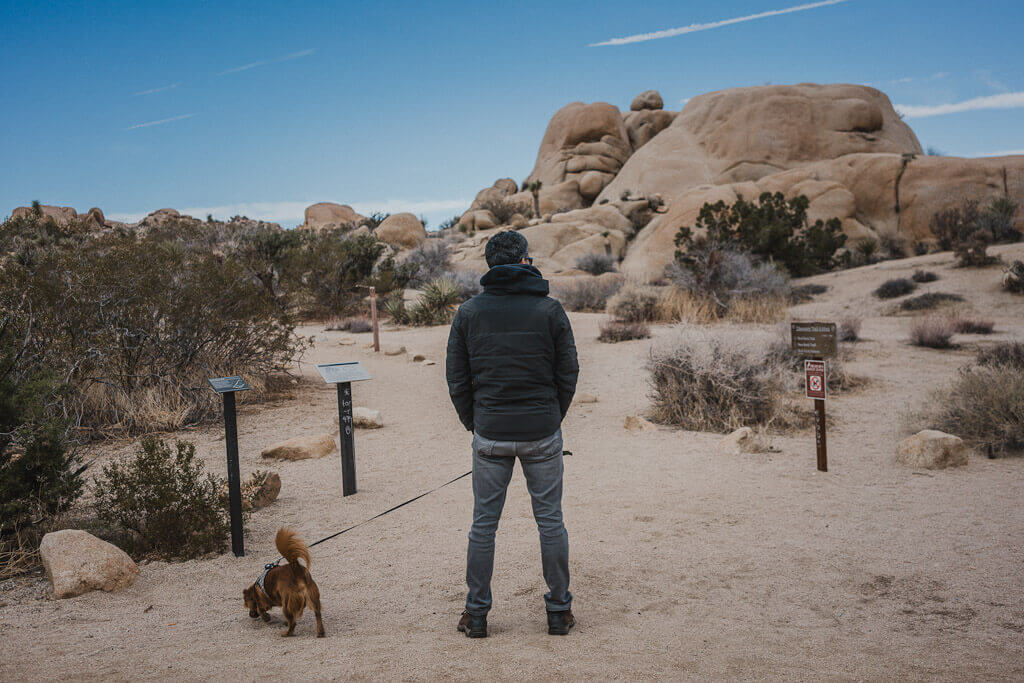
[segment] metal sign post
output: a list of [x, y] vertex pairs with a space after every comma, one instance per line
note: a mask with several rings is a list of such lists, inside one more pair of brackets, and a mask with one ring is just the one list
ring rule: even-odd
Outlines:
[[824, 358], [836, 355], [836, 323], [818, 322], [795, 322], [791, 324], [792, 348], [798, 355], [811, 358], [805, 361], [805, 392], [807, 397], [815, 400], [815, 435], [817, 458], [817, 470], [824, 472], [828, 472], [826, 421], [825, 401], [827, 397], [827, 364]]
[[236, 557], [244, 556], [244, 540], [242, 524], [242, 518], [236, 414], [235, 392], [251, 389], [241, 377], [233, 376], [208, 380], [213, 390], [222, 395], [223, 401], [228, 479], [230, 524], [231, 528], [232, 550]]
[[345, 497], [357, 493], [354, 448], [354, 430], [351, 382], [371, 379], [369, 373], [357, 362], [341, 362], [343, 363], [320, 364], [315, 366], [327, 384], [337, 384], [339, 424], [339, 438], [341, 449], [342, 490]]
[[378, 318], [377, 305], [375, 287], [371, 286], [369, 289], [370, 293], [370, 299], [372, 323], [373, 341], [373, 346], [375, 353], [379, 353], [380, 349], [379, 337]]

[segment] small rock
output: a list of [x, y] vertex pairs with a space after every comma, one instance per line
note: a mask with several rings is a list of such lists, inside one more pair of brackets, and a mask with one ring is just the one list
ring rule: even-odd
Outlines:
[[357, 428], [372, 429], [382, 428], [384, 426], [382, 418], [381, 411], [364, 407], [356, 406], [353, 411], [353, 417], [354, 423]]
[[412, 362], [421, 362], [426, 360], [426, 356], [422, 353], [414, 352], [410, 354]]
[[716, 448], [719, 452], [734, 455], [738, 455], [745, 451], [745, 450], [752, 441], [753, 431], [750, 427], [741, 427], [722, 438], [718, 443]]
[[422, 365], [429, 366], [438, 364], [437, 363], [437, 361], [427, 359], [422, 361]]
[[52, 585], [54, 599], [60, 599], [74, 597], [93, 590], [114, 591], [130, 586], [139, 573], [138, 566], [127, 554], [115, 546], [80, 530], [68, 529], [45, 534], [40, 544], [39, 550], [46, 573]]
[[968, 464], [968, 449], [961, 438], [936, 430], [923, 430], [899, 443], [897, 447], [896, 456], [897, 463], [911, 467], [929, 469], [941, 469], [953, 466], [964, 466]]
[[298, 460], [323, 457], [336, 449], [334, 438], [329, 434], [321, 434], [317, 435], [296, 437], [273, 445], [261, 452], [261, 458], [288, 460]]
[[[383, 353], [387, 356], [398, 356], [406, 353], [407, 351], [405, 346], [401, 346], [399, 347], [385, 347], [382, 349]], [[370, 346], [372, 349], [372, 344]]]
[[599, 401], [596, 396], [592, 394], [586, 393], [578, 393], [575, 397], [575, 402], [582, 404], [591, 403], [595, 403]]
[[[338, 341], [339, 345], [348, 346], [355, 345], [356, 341], [350, 338], [343, 338]], [[371, 346], [372, 348], [372, 343]]]
[[250, 503], [252, 509], [260, 509], [269, 505], [278, 498], [281, 488], [281, 480], [279, 475], [274, 472], [267, 472], [262, 485], [251, 493]]
[[633, 432], [644, 432], [655, 431], [657, 430], [657, 426], [641, 416], [629, 416], [625, 419], [624, 426], [626, 430]]

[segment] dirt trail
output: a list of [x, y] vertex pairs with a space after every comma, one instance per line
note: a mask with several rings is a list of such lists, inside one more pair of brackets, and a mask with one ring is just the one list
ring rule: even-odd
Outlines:
[[[273, 533], [288, 524], [310, 541], [365, 518], [462, 473], [469, 467], [469, 440], [448, 402], [442, 363], [425, 367], [400, 357], [376, 357], [361, 347], [368, 337], [307, 328], [318, 340], [301, 372], [314, 379], [313, 362], [358, 358], [375, 378], [355, 385], [355, 403], [383, 410], [386, 429], [356, 432], [359, 495], [341, 498], [339, 457], [274, 465], [284, 482], [281, 498], [249, 521], [246, 557], [144, 565], [136, 585], [126, 591], [51, 602], [23, 588], [0, 594], [0, 680], [206, 678], [269, 679], [672, 678], [909, 679], [1018, 678], [1024, 675], [1024, 506], [1024, 460], [972, 458], [967, 469], [917, 473], [892, 464], [904, 413], [970, 358], [970, 349], [946, 352], [911, 348], [905, 342], [908, 318], [882, 315], [888, 306], [868, 296], [876, 284], [925, 264], [943, 277], [920, 290], [963, 293], [977, 312], [995, 319], [1000, 334], [971, 344], [1024, 336], [1024, 298], [998, 292], [999, 269], [953, 270], [945, 254], [816, 277], [831, 288], [814, 302], [795, 308], [796, 316], [837, 318], [855, 311], [866, 318], [850, 371], [871, 380], [865, 387], [830, 399], [830, 473], [815, 472], [812, 432], [773, 437], [780, 452], [732, 457], [714, 453], [717, 435], [669, 430], [630, 435], [622, 420], [647, 408], [645, 361], [651, 340], [606, 346], [595, 341], [601, 316], [572, 314], [581, 356], [580, 391], [596, 394], [600, 402], [573, 406], [564, 428], [567, 448], [565, 513], [570, 536], [577, 627], [567, 639], [545, 635], [538, 542], [523, 479], [517, 467], [498, 538], [490, 639], [472, 642], [453, 630], [464, 599], [463, 570], [471, 497], [468, 478], [313, 550], [312, 571], [322, 590], [327, 639], [317, 640], [311, 615], [303, 616], [294, 639], [279, 638], [280, 616], [271, 628], [247, 617], [240, 592], [274, 556]], [[310, 383], [293, 400], [241, 410], [239, 424], [243, 476], [265, 466], [258, 451], [275, 440], [329, 429], [336, 411], [333, 388]], [[385, 332], [385, 345], [404, 345], [441, 362], [446, 328]], [[221, 430], [212, 426], [178, 435], [193, 440], [213, 471], [224, 472]], [[1024, 245], [994, 250], [1014, 259], [1024, 257]], [[345, 336], [358, 338], [359, 346], [339, 346]]]

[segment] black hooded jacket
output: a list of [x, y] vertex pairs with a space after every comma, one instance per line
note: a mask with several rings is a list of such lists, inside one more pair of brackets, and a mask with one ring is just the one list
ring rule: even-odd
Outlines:
[[536, 268], [526, 265], [503, 265], [493, 267], [480, 279], [485, 291], [462, 304], [455, 317], [448, 339], [446, 373], [451, 399], [464, 426], [486, 438], [505, 441], [530, 441], [545, 438], [557, 431], [574, 395], [579, 370], [572, 329], [562, 306], [548, 295], [548, 283]]

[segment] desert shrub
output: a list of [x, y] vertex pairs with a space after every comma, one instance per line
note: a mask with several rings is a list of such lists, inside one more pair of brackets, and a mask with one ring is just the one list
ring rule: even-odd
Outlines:
[[645, 339], [650, 337], [650, 330], [646, 323], [642, 322], [630, 322], [618, 320], [612, 320], [604, 322], [600, 326], [600, 332], [598, 337], [598, 341], [608, 343], [615, 343], [625, 341], [641, 339]]
[[365, 333], [373, 331], [372, 324], [369, 319], [361, 317], [348, 319], [347, 330], [353, 333]]
[[439, 226], [438, 230], [441, 232], [447, 231], [458, 226], [461, 220], [461, 215], [456, 215], [446, 219], [442, 220]]
[[934, 392], [928, 399], [919, 419], [923, 427], [936, 429], [957, 435], [975, 447], [995, 455], [1024, 449], [1024, 367], [1018, 362], [1003, 363], [992, 357], [985, 362], [963, 368], [949, 387]]
[[919, 270], [915, 270], [911, 277], [912, 282], [923, 283], [932, 282], [938, 280], [938, 275], [931, 271]]
[[470, 271], [447, 271], [442, 275], [456, 284], [460, 292], [459, 296], [461, 301], [465, 301], [482, 292], [483, 288], [480, 282], [481, 277], [478, 273]]
[[380, 294], [406, 286], [415, 267], [404, 264], [398, 267], [390, 257], [381, 258], [387, 248], [386, 244], [369, 235], [350, 237], [334, 231], [325, 231], [310, 238], [304, 249], [303, 258], [303, 278], [312, 300], [304, 312], [315, 315], [340, 315], [357, 313], [362, 307], [367, 285], [375, 286]]
[[889, 299], [903, 296], [910, 293], [915, 290], [917, 286], [912, 280], [905, 278], [895, 278], [886, 281], [872, 292], [875, 296], [881, 299]]
[[383, 299], [382, 306], [383, 313], [397, 325], [406, 325], [411, 322], [408, 308], [406, 306], [404, 298], [404, 291], [399, 290], [392, 292]]
[[413, 274], [408, 284], [413, 287], [419, 287], [445, 274], [449, 267], [450, 251], [449, 245], [440, 240], [427, 240], [423, 244], [409, 251], [405, 263]]
[[423, 288], [421, 297], [409, 310], [410, 323], [414, 325], [425, 326], [444, 324], [450, 322], [454, 314], [455, 308], [461, 299], [461, 291], [457, 283], [447, 278], [443, 277], [428, 282]]
[[[799, 277], [831, 269], [837, 265], [834, 254], [846, 242], [839, 219], [835, 218], [810, 224], [805, 213], [810, 201], [802, 195], [788, 201], [781, 193], [766, 193], [761, 195], [756, 203], [741, 199], [729, 206], [722, 201], [712, 204], [704, 204], [693, 227], [681, 227], [675, 238], [677, 260], [686, 263], [686, 252], [702, 245], [710, 245], [711, 251], [726, 250], [748, 252], [764, 260], [773, 262], [784, 268], [790, 276]], [[697, 236], [703, 230], [705, 235]]]
[[856, 253], [860, 256], [862, 263], [869, 264], [875, 262], [878, 251], [878, 241], [872, 238], [863, 238], [854, 243], [853, 248]]
[[1002, 282], [1004, 290], [1014, 293], [1024, 293], [1024, 261], [1016, 260], [1005, 270]]
[[530, 218], [534, 216], [533, 209], [528, 203], [514, 201], [504, 197], [486, 200], [480, 203], [478, 209], [489, 211], [494, 217], [498, 225], [507, 225], [511, 219], [515, 214], [519, 214], [526, 218]]
[[221, 498], [221, 484], [215, 476], [205, 473], [202, 461], [196, 458], [194, 444], [180, 441], [172, 448], [161, 440], [147, 436], [133, 457], [122, 458], [105, 465], [101, 476], [94, 479], [95, 509], [97, 518], [126, 535], [129, 553], [136, 556], [152, 556], [168, 559], [190, 559], [212, 552], [224, 551], [229, 531], [228, 517]]
[[553, 288], [552, 294], [568, 311], [603, 312], [610, 298], [622, 288], [622, 280], [609, 278], [575, 278], [567, 282], [556, 282]]
[[983, 208], [978, 200], [969, 200], [960, 205], [934, 214], [929, 225], [942, 249], [953, 249], [961, 266], [983, 266], [993, 264], [997, 259], [986, 254], [988, 245], [998, 242], [1011, 242], [1019, 240], [1021, 235], [1013, 226], [1013, 219], [1019, 207], [1015, 202], [1006, 198], [997, 198]]
[[750, 254], [710, 242], [704, 241], [692, 245], [686, 253], [677, 253], [677, 258], [668, 265], [665, 272], [666, 277], [674, 286], [698, 296], [707, 298], [718, 306], [722, 315], [728, 310], [733, 300], [753, 297], [774, 298], [787, 298], [790, 293], [788, 277], [771, 263], [757, 263]]
[[843, 319], [839, 323], [837, 333], [840, 341], [849, 342], [857, 342], [860, 338], [860, 332], [862, 323], [862, 319], [858, 317], [848, 317]]
[[915, 311], [932, 309], [945, 304], [965, 301], [962, 296], [955, 294], [940, 292], [927, 292], [927, 293], [906, 299], [900, 303], [900, 309], [906, 311]]
[[[789, 327], [779, 326], [775, 335], [768, 340], [766, 354], [769, 363], [780, 369], [788, 390], [802, 390], [805, 373], [805, 357], [796, 353], [792, 348]], [[826, 378], [829, 392], [836, 392], [856, 386], [856, 378], [847, 373], [844, 360], [845, 353], [840, 348], [840, 353], [834, 357], [827, 359]]]
[[951, 340], [956, 331], [952, 321], [947, 318], [938, 316], [927, 316], [913, 320], [910, 333], [910, 341], [911, 345], [940, 349], [952, 348], [953, 344]]
[[784, 384], [776, 365], [768, 361], [765, 340], [758, 335], [733, 330], [705, 331], [694, 328], [680, 328], [670, 337], [655, 345], [648, 363], [651, 379], [652, 418], [657, 422], [700, 431], [728, 431], [739, 427], [772, 422], [778, 416]]
[[576, 268], [595, 276], [616, 270], [615, 261], [610, 255], [595, 253], [590, 253], [579, 258], [576, 263]]
[[885, 234], [879, 238], [879, 247], [886, 258], [895, 259], [905, 258], [906, 254], [906, 242], [903, 238], [891, 235]]
[[962, 334], [977, 334], [984, 335], [993, 333], [995, 323], [991, 320], [959, 316], [957, 316], [952, 319], [953, 326], [956, 332]]
[[796, 304], [804, 303], [812, 300], [814, 296], [822, 294], [829, 289], [826, 285], [811, 283], [795, 286], [791, 289], [790, 298], [791, 303]]
[[652, 287], [628, 283], [608, 300], [606, 309], [615, 319], [625, 322], [644, 322], [657, 320], [659, 313], [659, 291]]
[[1003, 342], [980, 350], [976, 358], [976, 364], [980, 366], [989, 366], [994, 367], [1005, 366], [1024, 371], [1024, 342]]
[[360, 221], [360, 225], [366, 225], [371, 231], [376, 229], [385, 220], [390, 216], [390, 213], [380, 212], [373, 212], [366, 218]]
[[218, 398], [204, 386], [208, 377], [239, 374], [248, 378], [258, 398], [268, 380], [288, 367], [306, 344], [294, 334], [295, 323], [288, 307], [239, 260], [219, 254], [185, 229], [172, 240], [129, 233], [114, 233], [63, 243], [33, 240], [14, 245], [0, 229], [0, 246], [16, 249], [0, 266], [0, 306], [4, 326], [19, 343], [18, 364], [32, 372], [48, 371], [67, 391], [61, 394], [55, 410], [75, 427], [86, 428], [85, 437], [112, 430], [133, 432], [175, 428], [216, 416]]
[[727, 319], [737, 322], [758, 323], [766, 323], [777, 322], [785, 317], [787, 309], [787, 300], [780, 297], [765, 297], [759, 296], [737, 297], [730, 300], [728, 308], [724, 310], [710, 298], [701, 296], [673, 287], [667, 287], [659, 298], [657, 319], [665, 321], [684, 321], [700, 324], [710, 324]]

